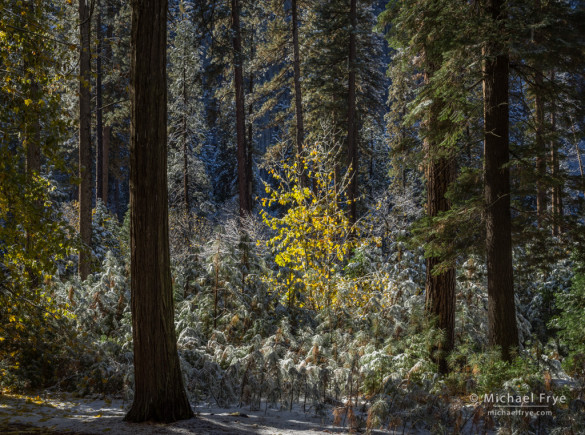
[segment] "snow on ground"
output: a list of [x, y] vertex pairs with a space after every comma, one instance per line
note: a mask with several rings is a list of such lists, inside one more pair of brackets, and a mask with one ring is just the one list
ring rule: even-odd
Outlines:
[[[270, 434], [291, 435], [313, 432], [345, 434], [349, 432], [349, 428], [332, 425], [332, 414], [330, 410], [325, 417], [316, 416], [311, 412], [304, 413], [301, 408], [295, 408], [291, 411], [266, 408], [264, 403], [261, 410], [255, 411], [245, 408], [233, 408], [227, 409], [202, 405], [194, 406], [195, 418], [168, 425], [158, 424], [134, 424], [121, 421], [131, 403], [120, 400], [103, 400], [81, 399], [68, 394], [55, 394], [32, 397], [16, 395], [0, 394], [0, 433], [24, 434], [28, 433], [91, 434], [227, 434], [241, 435], [252, 434], [266, 435]], [[376, 433], [390, 433], [377, 430]]]

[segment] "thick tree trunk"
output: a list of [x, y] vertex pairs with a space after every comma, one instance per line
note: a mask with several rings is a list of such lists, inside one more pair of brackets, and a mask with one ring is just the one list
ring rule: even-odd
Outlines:
[[349, 177], [350, 183], [348, 191], [348, 199], [350, 203], [349, 212], [349, 216], [350, 222], [355, 223], [357, 219], [358, 176], [359, 171], [357, 135], [356, 114], [356, 59], [357, 55], [356, 44], [357, 20], [357, 0], [350, 0], [350, 22], [349, 55], [348, 111], [348, 136], [347, 140], [348, 146], [348, 157]]
[[185, 391], [177, 352], [168, 236], [167, 156], [167, 91], [166, 82], [167, 0], [134, 0], [132, 4], [131, 83], [130, 197], [131, 221], [131, 300], [134, 354], [135, 386], [134, 402], [124, 420], [134, 422], [153, 421], [162, 422], [171, 422], [193, 416]]
[[291, 3], [292, 27], [293, 47], [293, 77], [295, 97], [296, 132], [297, 155], [301, 156], [303, 151], [304, 139], [304, 129], [302, 105], [302, 94], [300, 80], [300, 57], [299, 40], [298, 7], [297, 0], [292, 0]]
[[[438, 365], [439, 372], [444, 374], [449, 372], [449, 367], [447, 362], [447, 358], [454, 346], [455, 299], [455, 288], [456, 282], [455, 269], [451, 268], [437, 275], [432, 274], [433, 269], [441, 262], [441, 258], [431, 257], [426, 259], [426, 274], [425, 287], [426, 293], [425, 306], [426, 311], [437, 320], [436, 326], [444, 332], [444, 339], [433, 358]], [[429, 166], [435, 166], [428, 169], [429, 174], [434, 171], [435, 181], [439, 183], [437, 191], [441, 190], [443, 184], [448, 176], [445, 172], [449, 172], [447, 168], [452, 163], [444, 161], [444, 168], [440, 168], [441, 163], [434, 163]], [[434, 202], [436, 207], [441, 201], [437, 195], [431, 199], [428, 193], [428, 204]], [[433, 178], [429, 178], [428, 182], [432, 182]]]
[[[456, 281], [454, 268], [450, 268], [438, 274], [432, 270], [443, 261], [441, 257], [430, 257], [426, 259], [425, 306], [427, 313], [436, 318], [438, 328], [444, 331], [445, 336], [444, 340], [436, 351], [435, 361], [438, 365], [440, 373], [447, 373], [449, 369], [447, 362], [447, 357], [454, 345], [455, 297], [455, 287]], [[432, 137], [436, 134], [436, 130], [439, 128], [438, 115], [441, 109], [441, 103], [435, 100], [429, 109], [428, 118], [428, 133], [424, 141], [424, 145], [427, 162], [426, 169], [427, 193], [427, 213], [429, 217], [435, 217], [451, 208], [450, 202], [446, 197], [449, 186], [455, 180], [455, 163], [452, 157], [440, 155], [441, 151]], [[425, 74], [425, 83], [429, 84], [429, 80], [434, 70], [433, 63], [427, 59], [427, 70]]]
[[97, 35], [96, 72], [96, 205], [98, 199], [107, 202], [104, 198], [103, 183], [103, 168], [104, 164], [103, 143], [103, 128], [102, 117], [103, 113], [102, 82], [102, 73], [103, 35], [101, 27], [101, 17], [100, 2], [98, 0], [97, 5], [97, 16], [96, 31]]
[[535, 134], [536, 156], [537, 186], [537, 219], [538, 227], [542, 228], [546, 219], [547, 205], [547, 199], [546, 184], [544, 180], [546, 176], [546, 147], [544, 137], [545, 128], [544, 123], [544, 100], [542, 96], [543, 90], [543, 76], [541, 71], [537, 69], [535, 76], [535, 121], [536, 125]]
[[[491, 346], [500, 346], [504, 360], [511, 360], [511, 349], [518, 347], [518, 333], [515, 306], [512, 255], [510, 194], [510, 172], [506, 166], [509, 160], [509, 58], [505, 47], [492, 41], [488, 41], [485, 46], [483, 68], [484, 124], [484, 192], [486, 207], [486, 244], [488, 295], [488, 338]], [[487, 0], [486, 5], [486, 14], [496, 23], [503, 20], [503, 0]], [[490, 35], [489, 38], [497, 39], [499, 35]]]
[[232, 36], [232, 42], [234, 54], [234, 84], [235, 92], [237, 151], [239, 204], [240, 214], [242, 216], [249, 215], [252, 209], [251, 198], [249, 194], [250, 188], [250, 182], [247, 169], [248, 161], [248, 153], [245, 128], [245, 105], [243, 75], [243, 59], [241, 41], [240, 16], [240, 11], [239, 0], [231, 0]]
[[79, 188], [79, 224], [81, 240], [84, 245], [79, 253], [79, 275], [82, 280], [86, 279], [90, 272], [91, 252], [90, 254], [92, 219], [92, 174], [91, 167], [92, 163], [91, 152], [91, 105], [90, 82], [91, 78], [90, 37], [91, 18], [87, 0], [79, 0], [80, 38], [79, 119], [79, 177], [81, 181]]

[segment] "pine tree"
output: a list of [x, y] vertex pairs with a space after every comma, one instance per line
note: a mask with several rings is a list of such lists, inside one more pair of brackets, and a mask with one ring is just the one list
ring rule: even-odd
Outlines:
[[[450, 111], [460, 110], [453, 87], [446, 93], [442, 88], [445, 84], [442, 75], [449, 59], [447, 53], [453, 52], [462, 42], [454, 25], [457, 17], [465, 14], [464, 8], [441, 2], [431, 1], [422, 3], [392, 2], [381, 18], [382, 24], [390, 24], [390, 41], [397, 50], [394, 60], [396, 65], [391, 71], [392, 84], [397, 88], [391, 90], [391, 99], [399, 105], [389, 118], [391, 130], [396, 131], [393, 142], [404, 160], [408, 161], [413, 155], [417, 165], [424, 166], [424, 178], [426, 186], [426, 214], [421, 239], [426, 249], [425, 305], [428, 314], [437, 321], [437, 325], [444, 333], [444, 339], [436, 349], [435, 359], [442, 374], [448, 371], [447, 356], [454, 346], [455, 284], [455, 269], [452, 249], [447, 247], [453, 243], [445, 230], [445, 216], [449, 215], [452, 205], [449, 194], [455, 179], [456, 168], [455, 160], [461, 149], [461, 122], [451, 115]], [[405, 134], [404, 127], [420, 122], [419, 138], [414, 140]], [[404, 168], [396, 176], [402, 184]], [[412, 102], [401, 100], [406, 95], [411, 95]], [[439, 26], [442, 30], [440, 35], [433, 34]], [[416, 79], [422, 75], [422, 82]], [[410, 106], [410, 110], [405, 110], [405, 106]], [[414, 136], [416, 131], [409, 131]], [[418, 61], [412, 62], [413, 57]]]
[[176, 5], [172, 3], [170, 9], [172, 16], [170, 31], [171, 39], [169, 47], [169, 162], [168, 166], [170, 203], [171, 207], [179, 206], [189, 214], [196, 204], [206, 201], [209, 188], [206, 169], [199, 156], [207, 131], [207, 127], [203, 115], [204, 111], [202, 99], [203, 92], [201, 88], [201, 52], [197, 35], [197, 29], [192, 19], [193, 3], [188, 1], [182, 1]]
[[305, 13], [307, 25], [302, 28], [300, 44], [306, 48], [302, 69], [304, 89], [303, 93], [306, 135], [308, 140], [316, 139], [332, 126], [336, 136], [335, 141], [344, 144], [344, 152], [340, 160], [336, 178], [340, 179], [343, 171], [348, 168], [356, 172], [349, 190], [351, 216], [358, 218], [357, 199], [359, 195], [360, 173], [359, 154], [371, 154], [373, 145], [367, 132], [373, 131], [375, 135], [381, 134], [381, 124], [384, 105], [383, 96], [386, 83], [382, 74], [382, 65], [380, 61], [384, 59], [381, 37], [372, 30], [375, 23], [374, 1], [358, 1], [329, 0], [324, 2], [310, 1]]

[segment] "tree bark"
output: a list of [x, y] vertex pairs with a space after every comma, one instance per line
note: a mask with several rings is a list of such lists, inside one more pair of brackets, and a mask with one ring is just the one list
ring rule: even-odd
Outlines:
[[114, 175], [114, 187], [113, 191], [114, 197], [113, 196], [114, 205], [113, 203], [114, 210], [117, 216], [121, 215], [120, 214], [120, 181], [118, 177], [120, 177], [118, 175]]
[[[184, 202], [185, 212], [188, 214], [190, 210], [189, 185], [188, 162], [188, 154], [187, 131], [187, 114], [183, 111], [182, 128], [182, 140], [183, 162], [183, 176]], [[182, 78], [182, 89], [183, 107], [187, 107], [187, 94], [186, 71], [186, 65], [183, 63]], [[185, 52], [185, 47], [183, 44], [183, 55], [185, 59], [187, 55]], [[190, 225], [190, 218], [189, 223]]]
[[[33, 60], [32, 68], [33, 73], [27, 74], [30, 81], [29, 96], [33, 103], [24, 107], [24, 128], [23, 143], [25, 151], [25, 168], [27, 182], [32, 189], [34, 183], [34, 177], [40, 175], [41, 165], [41, 148], [40, 113], [38, 103], [41, 97], [39, 89], [39, 85], [34, 75], [36, 69], [35, 60]], [[34, 232], [26, 231], [26, 250], [29, 258], [35, 258], [34, 247]], [[36, 288], [39, 284], [40, 278], [31, 268], [27, 266], [26, 271], [29, 277], [32, 288]], [[34, 1], [29, 1], [27, 5], [30, 11], [30, 16], [35, 18], [35, 8]], [[37, 213], [42, 207], [42, 203], [38, 200], [33, 200], [32, 205]], [[25, 71], [29, 70], [26, 60], [24, 63]]]
[[[250, 97], [250, 101], [248, 108], [248, 127], [247, 152], [247, 156], [246, 167], [248, 183], [248, 193], [250, 200], [253, 196], [253, 152], [254, 148], [253, 135], [253, 123], [252, 119], [253, 115], [253, 104]], [[251, 97], [253, 95], [254, 83], [254, 74], [250, 73], [249, 81], [248, 94]]]
[[302, 105], [302, 93], [300, 81], [300, 57], [299, 40], [298, 7], [297, 0], [291, 0], [292, 29], [293, 45], [293, 77], [295, 97], [296, 132], [297, 155], [301, 156], [303, 152], [304, 138], [304, 129]]
[[348, 191], [348, 199], [350, 203], [349, 210], [349, 218], [350, 222], [355, 223], [357, 219], [358, 176], [359, 172], [359, 157], [357, 139], [356, 110], [356, 59], [357, 55], [356, 44], [357, 20], [357, 0], [350, 0], [350, 26], [349, 49], [349, 72], [348, 95], [348, 157], [349, 177], [350, 183]]
[[559, 180], [560, 172], [558, 154], [558, 145], [554, 137], [556, 126], [556, 116], [554, 107], [553, 105], [551, 113], [551, 131], [553, 138], [550, 142], [550, 159], [551, 175], [554, 181], [551, 200], [553, 216], [553, 223], [552, 232], [553, 236], [558, 236], [562, 234], [563, 205], [562, 202], [562, 185]]
[[79, 224], [81, 240], [83, 245], [79, 253], [79, 275], [82, 280], [86, 279], [90, 272], [91, 252], [92, 204], [91, 139], [91, 103], [90, 82], [91, 78], [90, 33], [91, 20], [89, 6], [87, 0], [79, 0], [80, 38], [79, 120], [79, 177], [81, 181], [79, 188]]
[[[550, 111], [551, 128], [550, 153], [550, 159], [551, 175], [554, 181], [551, 199], [553, 217], [552, 236], [560, 236], [562, 232], [563, 206], [562, 201], [562, 184], [559, 179], [560, 173], [558, 153], [558, 144], [555, 137], [556, 127], [556, 101], [551, 98]], [[551, 73], [550, 79], [551, 85], [554, 85], [555, 77], [554, 69]]]
[[104, 204], [105, 204], [107, 208], [108, 203], [109, 183], [109, 154], [111, 131], [111, 126], [103, 126], [103, 157], [102, 180], [102, 187]]
[[101, 27], [101, 18], [100, 1], [97, 1], [97, 16], [96, 31], [97, 35], [96, 62], [96, 205], [98, 199], [104, 201], [103, 180], [103, 168], [104, 164], [103, 143], [103, 124], [102, 119], [103, 115], [102, 80], [102, 73], [103, 35]]
[[546, 147], [544, 137], [544, 100], [542, 96], [543, 90], [543, 73], [537, 68], [535, 75], [535, 121], [536, 125], [535, 134], [536, 156], [537, 186], [537, 219], [538, 227], [542, 228], [546, 219], [547, 205], [547, 196], [545, 179], [547, 170], [546, 165]]
[[153, 421], [166, 423], [189, 418], [193, 416], [185, 391], [177, 352], [170, 264], [168, 228], [167, 159], [167, 91], [166, 82], [167, 0], [133, 0], [132, 5], [131, 67], [131, 123], [130, 168], [131, 300], [134, 353], [135, 389], [134, 403], [124, 420], [134, 422]]
[[248, 153], [245, 128], [245, 105], [243, 75], [243, 61], [241, 35], [240, 20], [240, 7], [239, 0], [231, 0], [232, 36], [232, 42], [234, 54], [234, 86], [235, 90], [236, 124], [237, 155], [238, 171], [238, 181], [239, 203], [240, 215], [243, 216], [250, 214], [252, 209], [251, 202], [251, 198], [249, 194], [250, 186], [247, 167], [248, 163]]
[[[518, 346], [518, 334], [515, 305], [512, 258], [511, 220], [510, 199], [510, 173], [506, 166], [509, 160], [509, 59], [505, 45], [495, 41], [499, 35], [488, 35], [488, 40], [484, 48], [483, 75], [484, 121], [484, 195], [486, 206], [486, 243], [488, 298], [488, 339], [491, 346], [500, 346], [504, 360], [511, 360], [511, 351]], [[503, 0], [487, 0], [485, 12], [496, 24], [504, 20], [502, 8]]]
[[[113, 67], [112, 58], [112, 43], [113, 29], [112, 22], [115, 16], [114, 6], [105, 2], [106, 25], [105, 32], [105, 44], [103, 47], [102, 58], [101, 65], [108, 71]], [[109, 156], [112, 133], [112, 127], [109, 125], [104, 125], [103, 130], [103, 170], [102, 174], [103, 180], [103, 196], [106, 207], [108, 206], [109, 198]], [[106, 99], [112, 96], [112, 84], [107, 80], [103, 87], [103, 93]], [[106, 113], [110, 110], [106, 108], [102, 113]]]
[[[40, 131], [40, 116], [38, 102], [40, 98], [39, 86], [33, 74], [35, 73], [27, 74], [30, 81], [30, 96], [28, 97], [33, 103], [25, 107], [24, 130], [24, 147], [26, 154], [25, 168], [27, 177], [31, 182], [34, 175], [39, 173], [41, 168]], [[30, 17], [35, 17], [35, 6], [34, 1], [30, 0], [26, 4], [30, 12]], [[25, 59], [24, 66], [24, 70], [27, 71], [29, 66]], [[35, 59], [33, 60], [32, 71], [36, 71]]]
[[[444, 374], [449, 371], [447, 356], [454, 346], [455, 297], [455, 269], [451, 267], [440, 273], [434, 273], [433, 269], [443, 261], [440, 255], [426, 258], [425, 305], [426, 312], [437, 320], [436, 324], [445, 334], [444, 340], [436, 351], [434, 358], [438, 365], [439, 372]], [[451, 208], [450, 202], [446, 197], [449, 186], [455, 180], [455, 161], [450, 156], [438, 155], [441, 151], [434, 138], [439, 127], [438, 115], [441, 109], [441, 102], [435, 99], [429, 109], [427, 125], [428, 132], [424, 140], [424, 147], [427, 161], [426, 170], [427, 192], [427, 213], [429, 217], [435, 217]], [[432, 62], [427, 59], [427, 71], [425, 71], [425, 83], [428, 84], [435, 68]]]

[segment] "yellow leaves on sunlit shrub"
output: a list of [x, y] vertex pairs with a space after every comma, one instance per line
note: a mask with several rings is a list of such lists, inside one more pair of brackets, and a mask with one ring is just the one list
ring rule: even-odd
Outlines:
[[[274, 217], [265, 209], [261, 211], [263, 222], [276, 233], [267, 243], [274, 253], [274, 260], [281, 270], [269, 278], [272, 285], [283, 290], [285, 300], [290, 304], [318, 309], [335, 306], [337, 302], [336, 280], [354, 244], [350, 234], [355, 230], [349, 222], [344, 208], [347, 204], [344, 194], [347, 184], [345, 179], [335, 183], [335, 148], [328, 150], [321, 144], [316, 144], [306, 157], [297, 158], [300, 162], [284, 163], [280, 171], [270, 171], [278, 187], [273, 187], [265, 183], [265, 191], [269, 196], [261, 199], [264, 208], [279, 204], [285, 211], [280, 217]], [[304, 180], [311, 188], [301, 185]], [[300, 174], [299, 167], [303, 168], [304, 174]]]

